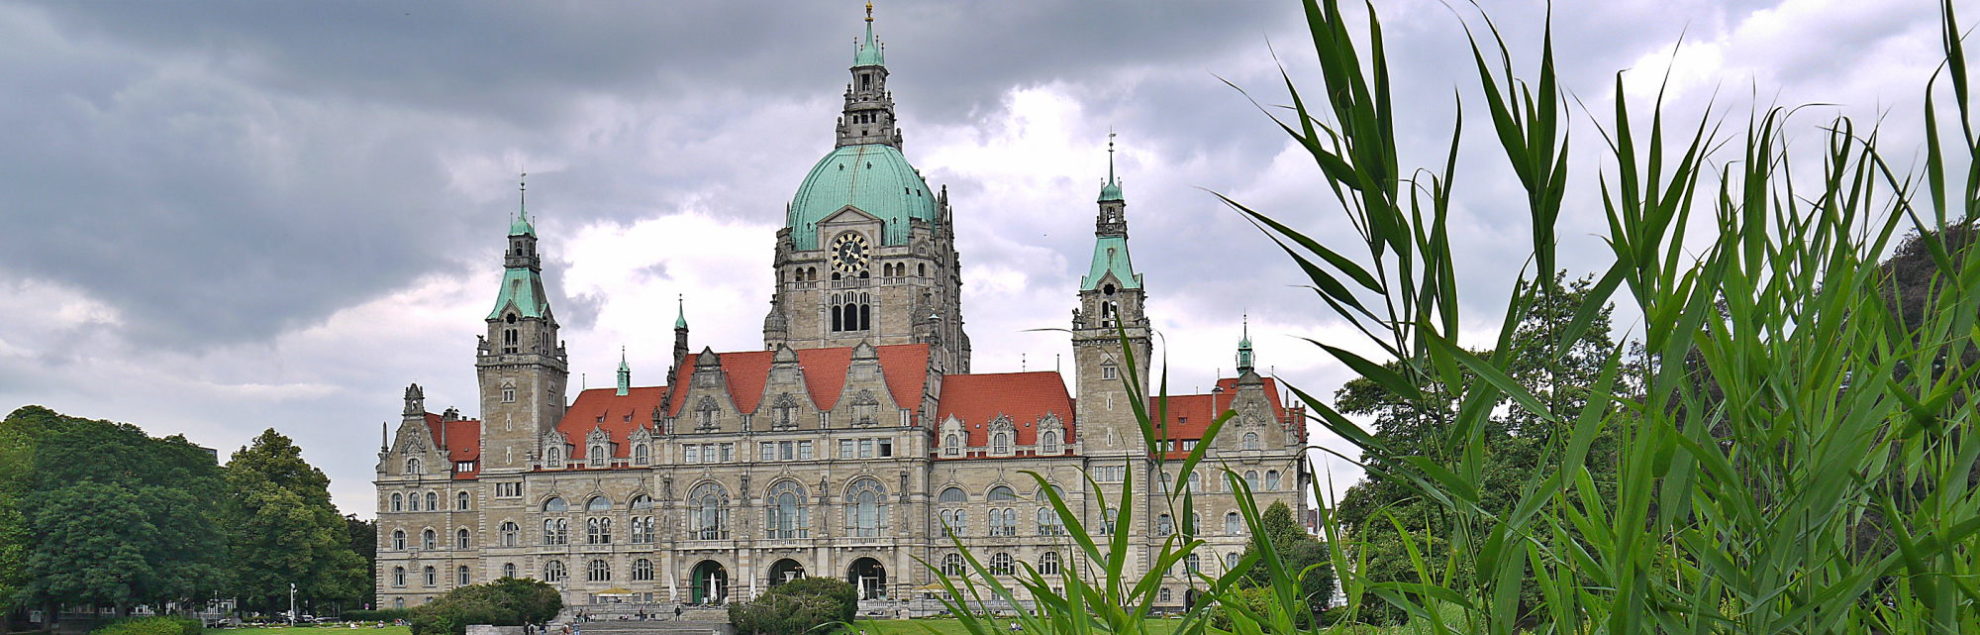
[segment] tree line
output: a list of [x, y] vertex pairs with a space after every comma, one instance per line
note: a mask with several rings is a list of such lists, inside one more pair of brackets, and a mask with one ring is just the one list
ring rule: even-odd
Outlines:
[[68, 416], [40, 406], [25, 406], [0, 421], [0, 632], [31, 610], [53, 618], [62, 612], [110, 609], [119, 617], [142, 605], [163, 613], [168, 606], [197, 607], [218, 599], [234, 599], [240, 611], [276, 612], [288, 609], [291, 583], [301, 606], [368, 601], [375, 591], [370, 560], [375, 555], [375, 524], [340, 514], [329, 498], [327, 475], [305, 462], [293, 441], [269, 428], [221, 464], [214, 452], [177, 435], [154, 439], [136, 425]]

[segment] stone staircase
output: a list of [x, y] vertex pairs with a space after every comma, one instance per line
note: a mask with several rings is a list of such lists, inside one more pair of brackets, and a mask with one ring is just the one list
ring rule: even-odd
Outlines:
[[[734, 628], [729, 624], [726, 607], [685, 607], [679, 618], [674, 617], [674, 604], [643, 604], [639, 605], [583, 605], [565, 608], [549, 625], [549, 635], [561, 635], [566, 624], [582, 635], [734, 635]], [[575, 621], [579, 610], [588, 619]], [[642, 612], [648, 619], [637, 619]]]

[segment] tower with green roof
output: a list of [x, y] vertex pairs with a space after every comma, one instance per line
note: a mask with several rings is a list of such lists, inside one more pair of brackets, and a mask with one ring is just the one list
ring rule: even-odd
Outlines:
[[1108, 176], [1097, 197], [1096, 236], [1089, 265], [1081, 279], [1072, 330], [1078, 389], [1077, 416], [1084, 431], [1087, 450], [1098, 455], [1141, 456], [1141, 434], [1129, 402], [1125, 382], [1131, 375], [1142, 379], [1140, 388], [1145, 395], [1151, 350], [1149, 321], [1144, 312], [1145, 292], [1143, 275], [1135, 272], [1129, 250], [1124, 195], [1113, 164], [1114, 146], [1111, 133], [1109, 141]]
[[536, 231], [528, 216], [525, 198], [510, 221], [504, 257], [504, 271], [494, 305], [484, 319], [488, 330], [479, 340], [476, 363], [484, 428], [482, 451], [484, 473], [518, 472], [527, 468], [537, 435], [553, 426], [564, 414], [568, 374], [568, 359], [542, 278]]
[[766, 349], [785, 344], [795, 349], [918, 343], [929, 344], [941, 372], [958, 373], [969, 370], [969, 345], [960, 310], [961, 279], [946, 191], [932, 187], [902, 154], [902, 136], [888, 83], [889, 73], [869, 6], [863, 37], [856, 41], [841, 113], [835, 120], [835, 146], [814, 165], [797, 188], [786, 209], [786, 223], [778, 234], [773, 264], [778, 284], [763, 325]]

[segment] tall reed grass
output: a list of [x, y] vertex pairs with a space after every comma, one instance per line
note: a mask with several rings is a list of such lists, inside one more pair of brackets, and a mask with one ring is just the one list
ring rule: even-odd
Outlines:
[[[1460, 342], [1459, 326], [1476, 294], [1459, 285], [1449, 230], [1462, 117], [1443, 164], [1416, 171], [1399, 166], [1395, 129], [1431, 123], [1396, 121], [1381, 21], [1371, 5], [1359, 30], [1334, 0], [1303, 0], [1321, 77], [1284, 83], [1290, 104], [1271, 118], [1305, 149], [1360, 240], [1324, 242], [1295, 229], [1296, 222], [1225, 201], [1262, 229], [1309, 278], [1318, 301], [1367, 340], [1319, 349], [1388, 391], [1419, 401], [1442, 431], [1436, 461], [1401, 453], [1308, 393], [1297, 393], [1321, 427], [1357, 446], [1371, 477], [1401, 484], [1443, 511], [1436, 541], [1402, 534], [1415, 579], [1371, 579], [1357, 532], [1322, 513], [1322, 528], [1348, 604], [1339, 620], [1305, 630], [1354, 632], [1374, 601], [1406, 611], [1416, 632], [1713, 633], [1980, 632], [1980, 451], [1972, 389], [1980, 383], [1980, 351], [1972, 342], [1980, 312], [1980, 258], [1968, 258], [1980, 205], [1980, 154], [1968, 73], [1953, 5], [1942, 5], [1944, 64], [1924, 87], [1925, 158], [1913, 171], [1898, 167], [1878, 144], [1879, 131], [1842, 118], [1824, 122], [1822, 146], [1787, 151], [1791, 109], [1762, 110], [1729, 127], [1715, 115], [1630, 106], [1619, 75], [1601, 141], [1575, 147], [1605, 155], [1600, 173], [1570, 174], [1566, 111], [1548, 36], [1534, 75], [1516, 73], [1496, 29], [1472, 45], [1475, 79], [1487, 97], [1460, 114], [1481, 110], [1527, 196], [1531, 262], [1508, 299], [1496, 343]], [[967, 630], [990, 635], [1005, 622], [971, 614], [981, 600], [1034, 598], [1039, 610], [1014, 619], [1030, 633], [1142, 633], [1162, 574], [1201, 543], [1170, 535], [1144, 575], [1130, 572], [1128, 532], [1096, 537], [1050, 488], [1044, 488], [1077, 544], [1080, 562], [1051, 577], [1027, 568], [1008, 585], [972, 557], [966, 575], [941, 577]], [[1607, 219], [1607, 261], [1589, 263], [1595, 281], [1557, 342], [1572, 342], [1613, 302], [1639, 315], [1639, 355], [1609, 349], [1586, 402], [1567, 409], [1514, 378], [1513, 364], [1564, 355], [1565, 346], [1514, 344], [1513, 327], [1562, 274], [1556, 235], [1570, 178], [1595, 181]], [[1263, 610], [1229, 606], [1233, 633], [1296, 633], [1298, 577], [1267, 544], [1235, 570], [1197, 580], [1207, 599], [1180, 619], [1177, 633], [1205, 633], [1207, 611], [1254, 566], [1270, 571], [1272, 599]], [[1509, 507], [1488, 505], [1477, 494], [1488, 463], [1486, 428], [1510, 409], [1549, 423], [1542, 465]], [[1877, 263], [1906, 237], [1927, 267], [1905, 278]], [[1604, 433], [1617, 439], [1613, 465], [1590, 464], [1590, 445]], [[1109, 509], [1119, 527], [1131, 527], [1133, 483]], [[1201, 451], [1166, 471], [1179, 498]], [[1594, 486], [1595, 467], [1616, 474], [1613, 490]], [[1247, 502], [1241, 512], [1255, 533], [1260, 510]], [[1138, 410], [1147, 437], [1161, 414]], [[1243, 479], [1224, 471], [1229, 488], [1246, 492]], [[1348, 349], [1382, 351], [1373, 360]]]

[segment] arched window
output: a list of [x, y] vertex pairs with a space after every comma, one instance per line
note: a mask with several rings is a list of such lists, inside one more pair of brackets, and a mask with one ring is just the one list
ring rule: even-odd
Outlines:
[[1040, 450], [1041, 454], [1053, 455], [1061, 453], [1059, 445], [1059, 438], [1057, 433], [1048, 431], [1043, 434], [1040, 444], [1041, 448]]
[[1015, 536], [1017, 513], [1015, 509], [993, 509], [989, 510], [989, 536]]
[[1010, 438], [1008, 434], [1004, 433], [993, 433], [991, 440], [991, 450], [993, 454], [1008, 454], [1010, 451]]
[[631, 576], [633, 581], [650, 581], [654, 580], [654, 567], [652, 561], [648, 559], [641, 558], [634, 561], [632, 565], [632, 572]]
[[808, 538], [808, 509], [804, 504], [806, 496], [802, 486], [794, 481], [785, 480], [773, 485], [766, 495], [766, 520], [765, 525], [767, 536], [773, 539], [795, 539]]
[[1271, 470], [1266, 473], [1264, 484], [1264, 488], [1268, 491], [1276, 491], [1280, 489], [1280, 473], [1276, 470]]
[[1254, 432], [1246, 432], [1242, 438], [1242, 449], [1247, 450], [1256, 450], [1260, 449], [1260, 438], [1258, 434]]
[[464, 528], [459, 528], [456, 533], [456, 549], [465, 550], [470, 548], [470, 533], [468, 529]]
[[594, 496], [586, 503], [586, 511], [607, 511], [611, 509], [612, 505], [611, 501], [607, 498], [603, 496]]
[[544, 579], [547, 582], [561, 582], [566, 579], [567, 572], [563, 563], [559, 560], [552, 560], [545, 564]]
[[631, 528], [631, 542], [638, 544], [649, 544], [655, 541], [655, 520], [653, 516], [634, 516], [630, 518]]
[[437, 586], [438, 580], [436, 567], [432, 566], [426, 566], [423, 570], [423, 577], [425, 586]]
[[950, 487], [943, 490], [938, 497], [939, 503], [962, 503], [967, 502], [967, 495], [962, 489], [955, 487]]
[[517, 575], [517, 569], [515, 563], [505, 563], [502, 568], [503, 576], [505, 578], [515, 578]]
[[1038, 573], [1045, 575], [1055, 575], [1060, 573], [1060, 559], [1057, 552], [1046, 552], [1040, 556], [1038, 567]]
[[567, 502], [560, 497], [552, 497], [544, 502], [542, 506], [542, 511], [549, 512], [563, 512], [568, 511], [569, 507]]
[[631, 500], [629, 504], [630, 509], [637, 510], [652, 509], [654, 506], [654, 500], [648, 496], [642, 494], [640, 495], [635, 495]]
[[419, 458], [407, 458], [406, 463], [405, 474], [418, 474], [422, 473], [422, 464]]
[[403, 497], [401, 494], [395, 493], [391, 495], [390, 511], [396, 512], [403, 511]]
[[956, 456], [960, 454], [963, 444], [961, 435], [951, 434], [946, 436], [943, 442], [945, 456]]
[[1241, 559], [1239, 554], [1236, 552], [1230, 552], [1225, 555], [1225, 566], [1226, 570], [1232, 570], [1238, 567]]
[[633, 461], [634, 465], [644, 466], [650, 464], [650, 450], [647, 444], [641, 443], [633, 446]]
[[1172, 518], [1169, 514], [1161, 514], [1156, 518], [1155, 535], [1159, 537], [1174, 534], [1174, 526]]
[[609, 456], [604, 445], [591, 445], [587, 451], [587, 459], [590, 466], [597, 467], [605, 466]]
[[586, 519], [586, 544], [595, 545], [611, 544], [611, 518], [594, 517]]
[[1013, 501], [1017, 499], [1014, 490], [1007, 486], [998, 485], [989, 490], [986, 499], [991, 502]]
[[413, 493], [408, 495], [407, 496], [407, 507], [408, 511], [420, 511], [419, 493]]
[[406, 550], [406, 533], [402, 530], [394, 530], [392, 534], [391, 547], [394, 550]]
[[610, 564], [605, 559], [592, 559], [587, 566], [587, 581], [598, 582], [611, 580]]
[[1057, 536], [1066, 534], [1063, 522], [1054, 507], [1040, 507], [1035, 510], [1039, 536]]
[[718, 540], [727, 538], [726, 522], [727, 518], [727, 495], [719, 483], [707, 482], [696, 487], [689, 493], [689, 539], [702, 540]]
[[851, 534], [858, 537], [878, 537], [886, 524], [885, 490], [877, 480], [870, 478], [862, 478], [851, 484], [847, 490], [847, 524], [851, 529]]
[[964, 570], [964, 559], [958, 554], [954, 553], [950, 553], [943, 556], [940, 569], [943, 574], [953, 576], [962, 574]]
[[1011, 574], [1013, 571], [1013, 558], [1008, 552], [998, 552], [991, 557], [989, 567], [991, 574]]
[[501, 546], [508, 547], [518, 546], [519, 540], [520, 529], [518, 524], [512, 521], [504, 521], [500, 526], [499, 531]]
[[1201, 571], [1201, 559], [1199, 554], [1195, 553], [1188, 553], [1185, 558], [1185, 570], [1189, 573], [1197, 573]]
[[427, 529], [423, 531], [421, 544], [423, 549], [430, 550], [437, 549], [437, 533], [432, 529]]
[[393, 570], [392, 582], [393, 586], [397, 586], [402, 587], [406, 585], [406, 571], [404, 567], [394, 567]]
[[471, 575], [469, 567], [464, 565], [457, 568], [457, 584], [460, 586], [467, 586], [471, 584]]
[[468, 510], [470, 505], [470, 494], [465, 491], [457, 492], [457, 510]]
[[1259, 489], [1261, 484], [1259, 480], [1259, 473], [1254, 470], [1247, 470], [1244, 475], [1244, 480], [1248, 488], [1255, 491]]
[[937, 512], [944, 528], [945, 535], [952, 536], [964, 535], [966, 528], [966, 510], [945, 510]]
[[561, 468], [564, 462], [563, 457], [563, 451], [562, 447], [553, 445], [546, 450], [546, 458], [545, 462], [546, 466], [554, 468]]
[[1224, 533], [1227, 535], [1237, 535], [1242, 533], [1243, 527], [1240, 515], [1236, 511], [1226, 513], [1224, 520]]
[[1203, 491], [1202, 484], [1201, 473], [1192, 473], [1188, 475], [1187, 484], [1188, 491], [1192, 493], [1197, 493]]
[[544, 545], [563, 545], [568, 543], [568, 520], [560, 518], [546, 519], [544, 523]]
[[431, 511], [438, 511], [441, 509], [438, 503], [437, 493], [433, 492], [428, 492], [425, 494], [426, 504], [426, 508]]

